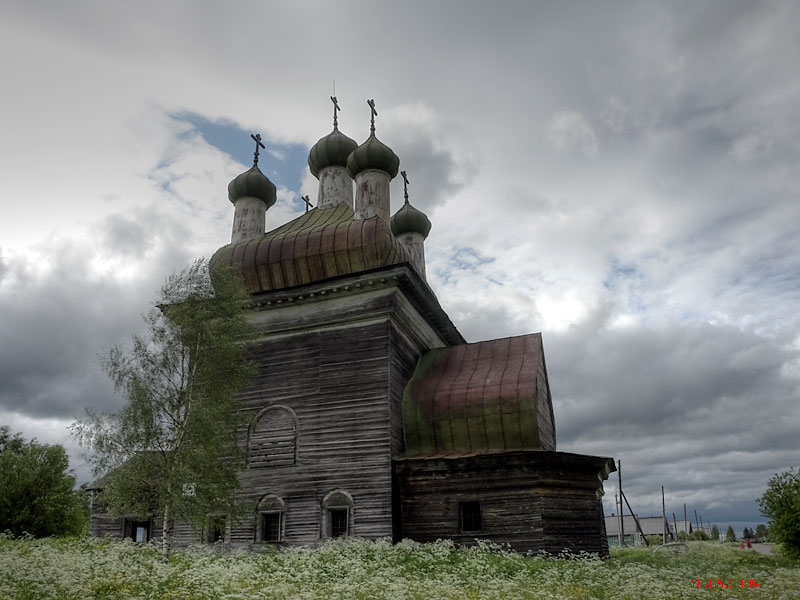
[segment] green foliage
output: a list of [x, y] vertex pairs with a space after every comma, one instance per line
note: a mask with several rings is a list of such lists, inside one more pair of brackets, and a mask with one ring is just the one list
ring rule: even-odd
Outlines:
[[768, 539], [768, 531], [766, 525], [762, 524], [757, 524], [755, 532], [755, 536], [758, 540], [762, 541]]
[[765, 494], [757, 499], [762, 514], [769, 519], [769, 526], [770, 532], [778, 541], [782, 542], [784, 551], [792, 556], [800, 557], [800, 473], [791, 469], [785, 473], [777, 474], [769, 480]]
[[710, 539], [709, 535], [705, 531], [701, 530], [694, 530], [690, 535], [690, 540], [695, 541], [706, 541]]
[[[212, 510], [236, 515], [235, 494], [238, 487], [237, 473], [242, 457], [235, 431], [243, 425], [235, 396], [253, 370], [246, 356], [247, 331], [243, 306], [249, 296], [239, 278], [227, 268], [211, 267], [202, 258], [180, 273], [169, 276], [152, 310], [144, 317], [149, 330], [145, 337], [134, 336], [132, 349], [112, 348], [102, 364], [127, 402], [118, 414], [99, 414], [88, 410], [86, 419], [73, 423], [73, 434], [94, 452], [92, 458], [95, 472], [101, 475], [99, 500], [114, 514], [134, 514], [143, 517], [159, 509], [164, 523], [180, 517], [200, 529]], [[166, 558], [170, 553], [171, 531], [165, 527], [163, 552]]]
[[683, 530], [682, 530], [678, 532], [678, 541], [684, 542], [687, 541], [687, 536], [685, 531]]
[[88, 503], [84, 492], [74, 490], [75, 478], [69, 470], [68, 458], [62, 445], [38, 444], [35, 439], [26, 443], [19, 433], [11, 435], [9, 427], [4, 426], [0, 428], [0, 531], [8, 531], [18, 536], [26, 532], [34, 536], [75, 535], [84, 532], [88, 521]]
[[646, 537], [648, 544], [652, 547], [656, 547], [663, 544], [663, 536], [659, 535], [647, 535]]
[[[175, 551], [167, 564], [159, 561], [158, 550], [152, 546], [88, 538], [80, 540], [13, 540], [0, 536], [0, 598], [29, 598], [39, 600], [100, 598], [112, 600], [178, 598], [186, 600], [228, 599], [355, 600], [404, 599], [530, 600], [544, 598], [575, 598], [585, 600], [734, 597], [744, 595], [751, 600], [794, 597], [790, 591], [800, 589], [800, 563], [783, 557], [766, 556], [717, 544], [691, 543], [690, 551], [678, 555], [641, 548], [616, 549], [606, 562], [589, 555], [554, 557], [524, 556], [488, 542], [462, 549], [445, 540], [424, 545], [406, 540], [394, 545], [387, 541], [337, 540], [315, 548], [288, 548], [255, 554], [204, 547]], [[713, 590], [691, 586], [699, 578], [722, 580], [727, 584], [732, 579], [758, 579], [758, 587], [738, 590]]]
[[711, 530], [711, 539], [714, 540], [719, 540], [720, 536], [719, 527], [715, 524], [713, 524]]
[[726, 531], [726, 535], [725, 540], [727, 542], [736, 542], [736, 538], [735, 533], [732, 527], [732, 526], [729, 525]]

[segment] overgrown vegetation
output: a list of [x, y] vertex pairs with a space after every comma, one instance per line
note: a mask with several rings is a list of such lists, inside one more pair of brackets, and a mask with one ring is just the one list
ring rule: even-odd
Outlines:
[[236, 438], [236, 430], [242, 423], [235, 396], [252, 371], [244, 353], [246, 328], [243, 307], [248, 295], [239, 277], [228, 268], [210, 266], [202, 258], [180, 273], [167, 278], [155, 306], [145, 317], [148, 328], [147, 335], [134, 337], [131, 349], [112, 348], [102, 365], [128, 402], [118, 414], [99, 414], [87, 410], [87, 417], [73, 425], [73, 434], [90, 449], [95, 473], [102, 476], [98, 500], [113, 514], [132, 514], [144, 517], [153, 511], [159, 511], [164, 528], [162, 551], [165, 561], [170, 556], [172, 533], [170, 525], [176, 517], [200, 529], [211, 511], [236, 514], [235, 495], [239, 485], [237, 471], [240, 467], [241, 449]]
[[0, 532], [7, 531], [17, 535], [28, 533], [35, 536], [64, 535], [78, 535], [88, 527], [88, 499], [83, 491], [74, 489], [76, 479], [69, 469], [69, 460], [62, 445], [39, 444], [35, 439], [26, 442], [19, 433], [12, 435], [8, 426], [0, 428]]
[[[395, 599], [418, 600], [443, 599], [586, 599], [722, 598], [783, 599], [800, 598], [800, 563], [784, 557], [765, 556], [718, 543], [692, 543], [690, 552], [678, 555], [639, 548], [616, 549], [606, 562], [590, 556], [549, 558], [526, 557], [489, 544], [462, 550], [445, 541], [425, 545], [406, 541], [394, 546], [386, 541], [336, 540], [317, 549], [297, 548], [277, 551], [267, 547], [262, 553], [231, 552], [215, 546], [175, 551], [167, 563], [161, 562], [157, 546], [92, 539], [12, 539], [0, 537], [0, 600], [145, 599], [221, 600], [292, 599]], [[758, 580], [758, 587], [747, 589], [717, 589], [692, 587], [692, 580], [715, 580]]]
[[782, 543], [785, 551], [795, 558], [800, 558], [800, 471], [796, 472], [791, 469], [784, 473], [775, 475], [768, 483], [767, 489], [762, 497], [758, 499], [761, 513], [769, 519], [769, 535]]

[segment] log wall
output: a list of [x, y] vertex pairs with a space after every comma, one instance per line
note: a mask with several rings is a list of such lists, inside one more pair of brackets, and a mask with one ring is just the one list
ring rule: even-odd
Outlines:
[[[572, 552], [590, 552], [608, 556], [608, 549], [600, 498], [602, 493], [601, 483], [607, 474], [612, 459], [546, 451], [530, 451], [491, 454], [456, 458], [403, 459], [395, 461], [395, 471], [399, 488], [403, 537], [424, 542], [446, 537], [460, 544], [471, 545], [478, 539], [510, 544], [517, 551], [541, 551], [556, 553], [566, 549]], [[458, 505], [465, 502], [480, 502], [482, 526], [481, 532], [462, 532]]]

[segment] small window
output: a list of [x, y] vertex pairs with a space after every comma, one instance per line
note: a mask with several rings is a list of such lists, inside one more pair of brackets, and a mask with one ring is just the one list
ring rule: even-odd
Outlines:
[[206, 540], [208, 543], [225, 542], [226, 521], [226, 517], [223, 515], [215, 515], [208, 518]]
[[461, 531], [464, 532], [477, 532], [482, 531], [482, 523], [480, 503], [476, 501], [472, 501], [459, 503]]
[[283, 537], [283, 515], [285, 511], [285, 503], [280, 497], [274, 494], [266, 494], [260, 501], [257, 506], [255, 524], [254, 541], [259, 542], [277, 543], [282, 541]]
[[347, 536], [348, 534], [348, 509], [344, 508], [345, 509], [333, 509], [329, 510], [329, 514], [330, 532], [329, 534], [331, 538]]
[[261, 513], [261, 528], [262, 534], [261, 538], [263, 542], [268, 542], [273, 543], [281, 541], [281, 512], [274, 512], [270, 513]]
[[332, 490], [323, 497], [321, 504], [321, 520], [320, 537], [323, 538], [327, 537], [331, 538], [348, 536], [352, 534], [354, 514], [353, 515], [354, 505], [352, 496], [344, 490]]
[[150, 521], [138, 521], [125, 519], [124, 524], [124, 537], [129, 538], [138, 543], [145, 543], [149, 541], [150, 537]]

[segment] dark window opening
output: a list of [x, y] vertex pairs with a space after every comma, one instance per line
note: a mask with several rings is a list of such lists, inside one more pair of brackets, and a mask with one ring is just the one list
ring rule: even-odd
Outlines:
[[209, 543], [220, 542], [225, 542], [226, 519], [225, 516], [211, 516], [208, 521], [206, 541]]
[[141, 521], [125, 520], [125, 528], [124, 537], [129, 538], [138, 543], [145, 543], [149, 541], [150, 537], [150, 521]]
[[330, 533], [330, 537], [340, 537], [348, 535], [348, 509], [344, 508], [344, 509], [329, 509]]
[[281, 542], [281, 512], [274, 512], [272, 513], [262, 513], [261, 517], [262, 541], [267, 542]]
[[475, 532], [482, 531], [482, 523], [480, 503], [476, 501], [471, 501], [469, 502], [463, 502], [459, 503], [460, 512], [461, 532]]

